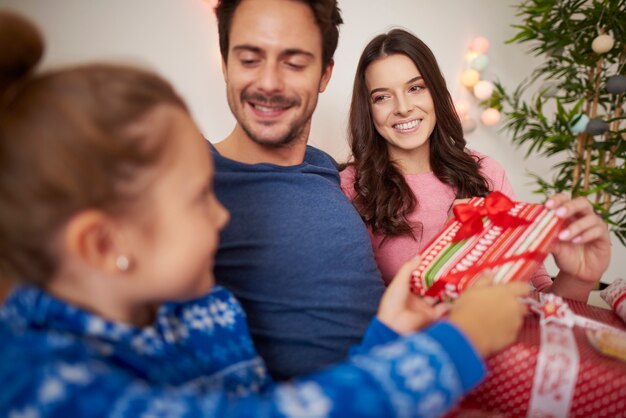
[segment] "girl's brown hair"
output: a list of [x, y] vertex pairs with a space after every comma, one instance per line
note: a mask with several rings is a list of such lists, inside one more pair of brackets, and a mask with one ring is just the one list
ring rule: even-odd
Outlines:
[[395, 29], [387, 33], [376, 36], [364, 49], [357, 67], [349, 116], [349, 141], [353, 159], [348, 165], [355, 168], [355, 196], [353, 203], [363, 219], [376, 233], [388, 236], [409, 235], [415, 237], [415, 232], [421, 232], [421, 225], [411, 225], [406, 217], [418, 206], [418, 200], [407, 184], [401, 172], [390, 159], [385, 139], [378, 133], [373, 123], [370, 107], [370, 97], [364, 76], [369, 65], [378, 59], [396, 54], [405, 55], [413, 61], [422, 76], [434, 102], [436, 117], [436, 124], [430, 138], [429, 147], [431, 168], [439, 180], [455, 189], [457, 198], [465, 198], [473, 196], [483, 196], [490, 190], [487, 181], [480, 173], [480, 161], [467, 152], [460, 121], [455, 111], [452, 100], [436, 60], [430, 49], [418, 38], [403, 29]]
[[[3, 12], [0, 16], [0, 48], [4, 55], [0, 65], [0, 200], [0, 276], [37, 283], [41, 283], [55, 272], [57, 263], [51, 243], [62, 226], [77, 212], [87, 209], [99, 209], [114, 214], [121, 213], [137, 202], [137, 185], [142, 169], [158, 160], [165, 145], [165, 138], [149, 139], [131, 128], [158, 105], [168, 104], [186, 111], [186, 106], [170, 85], [159, 76], [146, 71], [124, 66], [103, 64], [86, 65], [35, 75], [30, 74], [41, 55], [43, 43], [36, 29], [28, 21]], [[36, 42], [40, 45], [36, 58], [24, 56], [23, 51], [37, 51]], [[5, 45], [15, 45], [13, 56], [5, 55]], [[11, 29], [7, 33], [7, 20]]]

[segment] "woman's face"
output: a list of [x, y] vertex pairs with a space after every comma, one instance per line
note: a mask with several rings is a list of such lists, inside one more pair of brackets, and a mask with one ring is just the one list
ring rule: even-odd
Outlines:
[[369, 102], [374, 125], [379, 134], [386, 140], [390, 158], [394, 161], [412, 159], [417, 159], [427, 165], [429, 171], [429, 139], [436, 124], [436, 117], [434, 104], [430, 93], [418, 69], [411, 59], [401, 53], [383, 57], [371, 63], [365, 71], [365, 80], [369, 95]]

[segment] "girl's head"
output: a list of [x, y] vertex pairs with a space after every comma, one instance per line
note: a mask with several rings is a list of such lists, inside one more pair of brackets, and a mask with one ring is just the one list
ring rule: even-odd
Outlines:
[[[108, 281], [128, 299], [141, 296], [154, 302], [198, 296], [213, 286], [212, 263], [219, 231], [229, 216], [212, 194], [212, 164], [206, 144], [189, 115], [185, 104], [168, 83], [153, 73], [120, 65], [92, 64], [35, 75], [29, 74], [38, 59], [25, 60], [20, 51], [33, 50], [33, 39], [42, 44], [35, 28], [13, 15], [0, 16], [0, 36], [2, 87], [0, 94], [0, 269], [0, 276], [50, 287], [72, 280], [74, 286], [82, 273], [93, 272], [116, 279]], [[8, 19], [14, 28], [9, 39], [3, 25]], [[14, 45], [12, 57], [4, 53], [8, 44]]]
[[[424, 148], [428, 157], [428, 144], [431, 148], [451, 146], [457, 141], [456, 147], [464, 148], [465, 144], [462, 135], [462, 130], [443, 76], [432, 52], [420, 39], [403, 29], [395, 29], [387, 33], [376, 36], [365, 48], [360, 58], [356, 71], [350, 115], [351, 141], [360, 149], [372, 147], [379, 149], [386, 147], [393, 156], [394, 152], [405, 154], [418, 148]], [[373, 142], [380, 142], [377, 147]]]
[[355, 75], [349, 118], [349, 139], [355, 171], [355, 197], [353, 202], [364, 220], [376, 233], [389, 236], [416, 235], [422, 225], [410, 224], [406, 217], [418, 206], [418, 200], [404, 180], [403, 174], [432, 171], [440, 181], [454, 188], [458, 198], [483, 195], [488, 191], [488, 184], [479, 172], [479, 162], [466, 152], [462, 128], [444, 79], [433, 53], [421, 40], [405, 30], [395, 29], [387, 33], [376, 36], [366, 46], [360, 58]]

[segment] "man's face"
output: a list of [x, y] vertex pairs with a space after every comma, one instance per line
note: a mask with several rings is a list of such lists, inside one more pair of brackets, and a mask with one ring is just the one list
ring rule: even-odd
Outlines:
[[235, 12], [230, 31], [228, 59], [223, 67], [229, 105], [238, 123], [252, 140], [261, 145], [271, 147], [281, 147], [301, 140], [307, 142], [312, 115], [317, 103], [318, 94], [325, 89], [332, 71], [332, 64], [322, 71], [322, 39], [312, 11], [305, 3], [289, 0], [243, 0]]

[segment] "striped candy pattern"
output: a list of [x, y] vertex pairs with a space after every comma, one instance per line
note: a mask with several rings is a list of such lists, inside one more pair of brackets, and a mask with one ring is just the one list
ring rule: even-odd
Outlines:
[[[547, 209], [544, 205], [516, 202], [509, 214], [529, 221], [529, 225], [507, 228], [503, 228], [495, 225], [487, 217], [483, 217], [483, 230], [472, 237], [456, 242], [451, 241], [462, 225], [458, 220], [452, 220], [446, 224], [442, 230], [421, 252], [421, 263], [413, 273], [411, 284], [412, 289], [415, 293], [439, 298], [453, 298], [476, 281], [484, 270], [493, 269], [495, 283], [504, 283], [515, 280], [528, 280], [544, 260], [563, 225], [563, 220], [557, 217], [554, 211]], [[472, 198], [469, 203], [477, 207], [484, 206], [484, 198]]]

